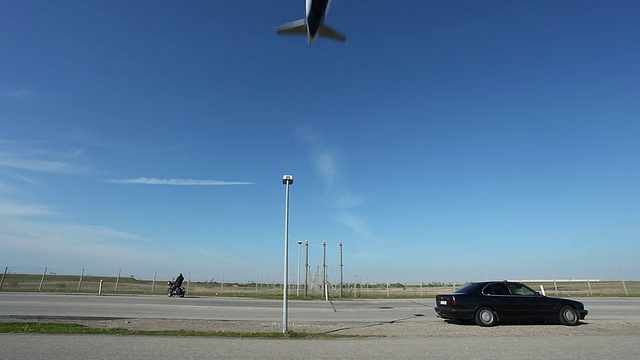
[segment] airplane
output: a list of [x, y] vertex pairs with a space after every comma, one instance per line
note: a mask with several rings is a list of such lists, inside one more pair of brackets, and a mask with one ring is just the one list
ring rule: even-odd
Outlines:
[[324, 24], [324, 21], [329, 8], [330, 0], [306, 0], [306, 14], [305, 18], [298, 20], [279, 26], [276, 33], [286, 35], [292, 34], [297, 35], [302, 34], [306, 34], [310, 45], [314, 42], [317, 36], [324, 37], [342, 42], [346, 42], [346, 37], [330, 27]]

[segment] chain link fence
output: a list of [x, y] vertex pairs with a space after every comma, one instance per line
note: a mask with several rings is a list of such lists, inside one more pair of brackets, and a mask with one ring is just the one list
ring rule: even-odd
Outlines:
[[[112, 276], [92, 275], [83, 269], [76, 274], [59, 274], [48, 268], [5, 267], [0, 279], [0, 292], [44, 292], [67, 293], [162, 295], [167, 294], [167, 281], [175, 279], [165, 274], [159, 275], [157, 271], [150, 272], [149, 279], [141, 279], [117, 270]], [[454, 283], [376, 283], [348, 282], [335, 284], [329, 281], [324, 285], [321, 276], [311, 276], [306, 280], [290, 282], [289, 291], [290, 298], [433, 298], [436, 294], [452, 292], [465, 285]], [[640, 296], [640, 281], [604, 281], [584, 279], [580, 280], [518, 280], [538, 291], [544, 290], [547, 295], [564, 297], [619, 296]], [[186, 273], [183, 286], [188, 290], [188, 296], [236, 296], [277, 298], [282, 296], [283, 282], [267, 276], [266, 282], [263, 276], [257, 276], [255, 282], [225, 282], [223, 275], [221, 280], [200, 281], [192, 282], [190, 273]]]

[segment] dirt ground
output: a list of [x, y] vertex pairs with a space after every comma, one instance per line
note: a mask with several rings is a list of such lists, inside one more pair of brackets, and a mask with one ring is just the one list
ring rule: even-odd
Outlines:
[[[329, 334], [359, 336], [408, 337], [416, 338], [431, 337], [471, 337], [540, 336], [555, 335], [574, 336], [599, 336], [640, 335], [640, 320], [587, 320], [574, 327], [548, 324], [520, 325], [502, 325], [489, 328], [481, 327], [474, 324], [463, 324], [441, 320], [431, 320], [425, 321], [418, 318], [406, 321], [378, 323], [345, 323], [325, 322], [289, 323], [289, 330], [295, 332], [319, 334]], [[130, 330], [164, 331], [173, 330], [185, 330], [201, 332], [262, 333], [276, 333], [282, 331], [282, 322], [236, 321], [125, 318], [78, 318], [56, 317], [26, 317], [6, 316], [0, 318], [0, 322], [45, 322], [78, 324], [94, 328], [122, 328]]]

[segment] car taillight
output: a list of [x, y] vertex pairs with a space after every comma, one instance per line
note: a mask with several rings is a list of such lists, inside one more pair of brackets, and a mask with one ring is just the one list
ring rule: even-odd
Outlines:
[[452, 306], [456, 306], [457, 304], [454, 296], [452, 296], [451, 299], [450, 305]]

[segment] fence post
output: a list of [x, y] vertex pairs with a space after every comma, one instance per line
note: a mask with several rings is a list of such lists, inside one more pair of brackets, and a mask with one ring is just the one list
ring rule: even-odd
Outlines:
[[85, 269], [83, 267], [82, 271], [79, 281], [77, 289], [78, 293], [80, 290], [82, 281]]
[[102, 295], [103, 287], [103, 280], [101, 279], [99, 283], [99, 290], [98, 295]]
[[623, 276], [622, 271], [620, 271], [621, 280], [622, 282], [626, 297], [627, 295], [628, 297], [628, 292], [626, 286]]
[[189, 290], [190, 282], [191, 272], [189, 272], [188, 275], [188, 279], [186, 291], [188, 294]]
[[151, 294], [153, 295], [155, 287], [156, 278], [157, 274], [157, 271], [154, 271], [154, 275], [152, 285]]
[[389, 282], [387, 277], [386, 284], [386, 293], [388, 299], [390, 297], [389, 286]]
[[587, 281], [588, 285], [590, 294], [590, 296], [593, 296], [593, 294], [591, 286], [589, 277], [588, 276]]
[[8, 267], [5, 267], [5, 270], [0, 281], [0, 289], [1, 289], [6, 275], [8, 271]]
[[38, 291], [41, 291], [45, 277], [47, 269], [46, 267], [45, 267], [41, 280]]
[[357, 277], [358, 276], [354, 275], [354, 287], [353, 285], [354, 298], [357, 298]]
[[120, 271], [119, 269], [118, 274], [116, 281], [115, 288], [114, 292], [117, 293], [118, 289], [118, 286], [121, 273], [121, 269]]

